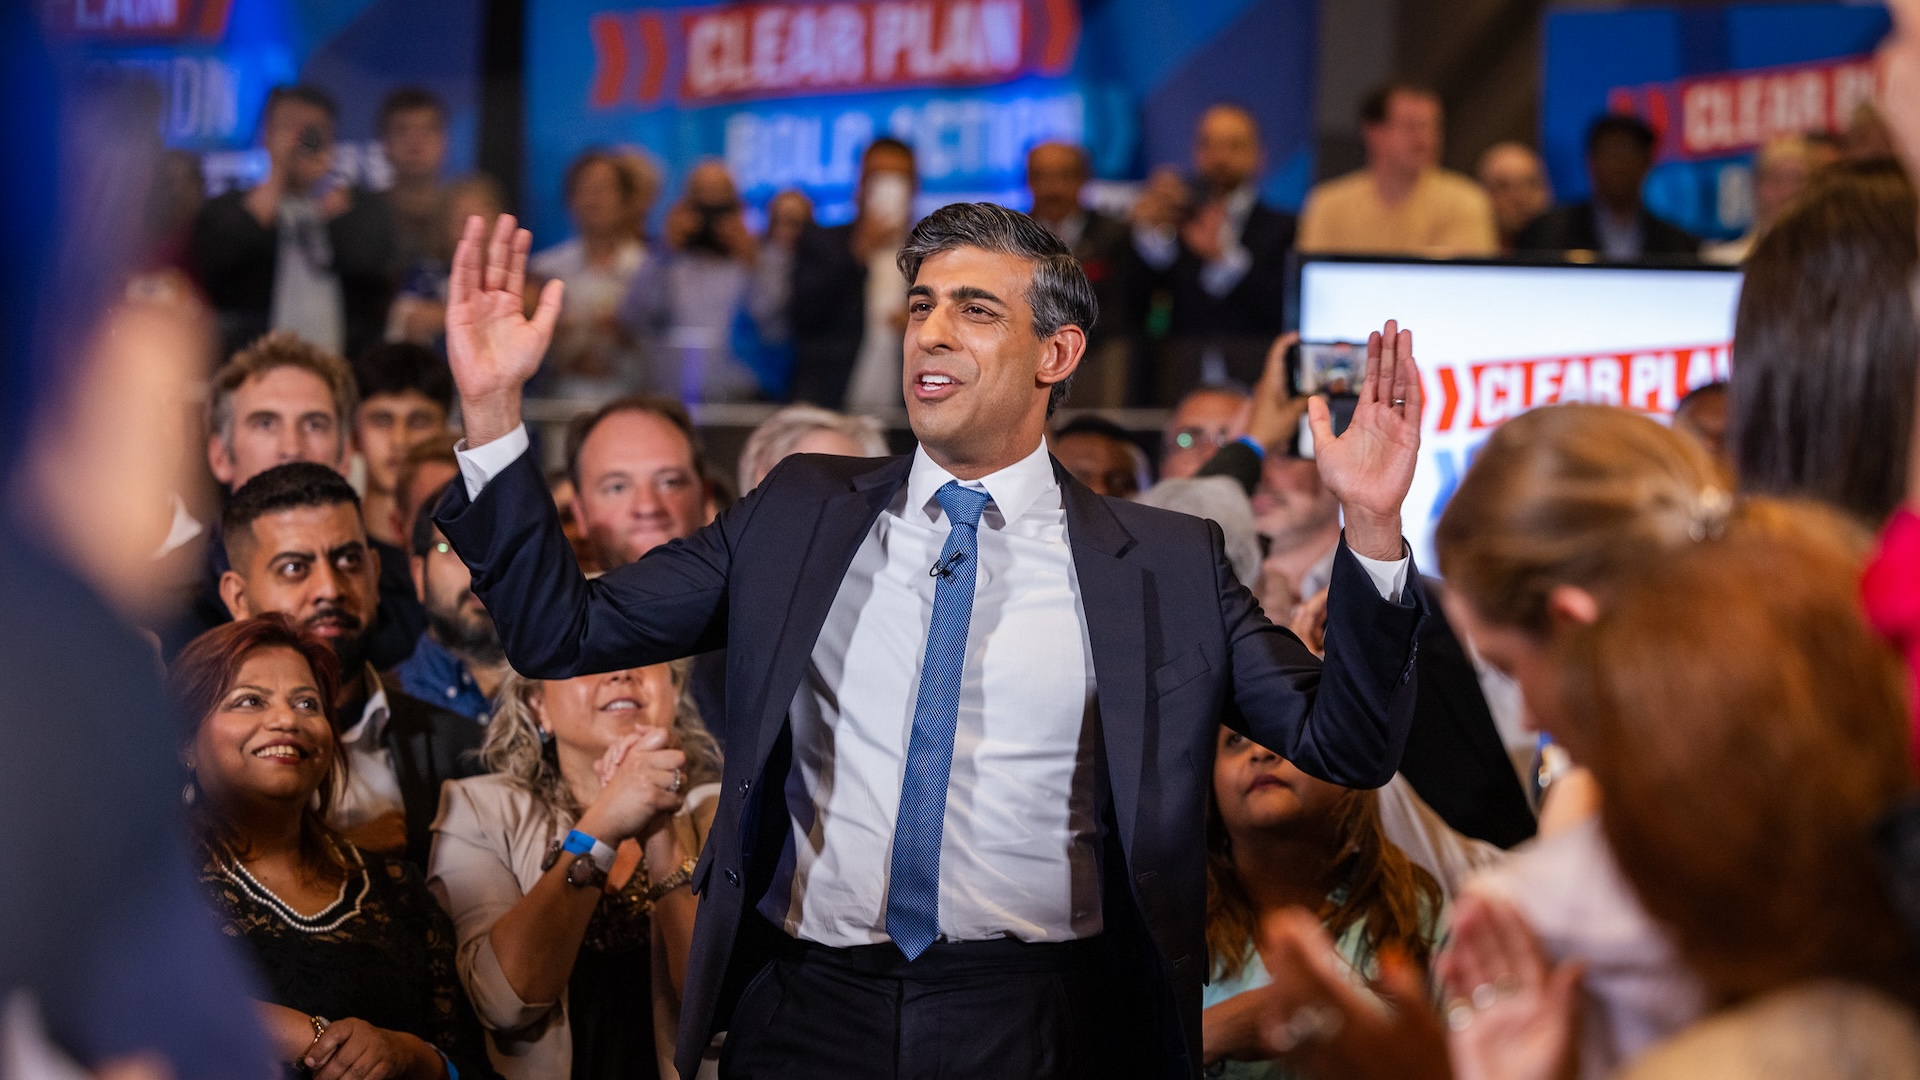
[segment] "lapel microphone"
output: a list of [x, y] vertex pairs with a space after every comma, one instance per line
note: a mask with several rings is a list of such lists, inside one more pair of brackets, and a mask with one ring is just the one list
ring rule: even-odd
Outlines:
[[951, 579], [954, 569], [964, 558], [964, 552], [956, 551], [944, 561], [938, 561], [929, 569], [929, 576], [944, 580]]

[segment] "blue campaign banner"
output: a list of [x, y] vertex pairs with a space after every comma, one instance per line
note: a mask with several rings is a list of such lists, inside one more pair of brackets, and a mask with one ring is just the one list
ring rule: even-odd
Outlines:
[[385, 163], [378, 153], [374, 130], [379, 102], [394, 88], [419, 85], [438, 94], [450, 107], [448, 169], [452, 174], [472, 169], [475, 158], [479, 94], [480, 0], [106, 0], [53, 0], [42, 5], [44, 24], [54, 45], [83, 62], [148, 74], [162, 93], [161, 131], [168, 146], [200, 153], [212, 188], [252, 184], [266, 172], [264, 155], [253, 150], [260, 112], [269, 89], [282, 83], [308, 82], [330, 92], [341, 106], [336, 165], [347, 181], [384, 187]]
[[596, 0], [530, 0], [527, 48], [527, 216], [543, 244], [570, 233], [559, 183], [569, 160], [592, 145], [638, 146], [658, 158], [667, 174], [661, 205], [672, 200], [688, 168], [703, 157], [723, 157], [753, 208], [787, 187], [804, 190], [828, 224], [850, 219], [860, 151], [876, 136], [893, 135], [915, 146], [922, 181], [919, 211], [974, 197], [1025, 207], [1024, 154], [1037, 142], [1059, 139], [1086, 145], [1099, 179], [1134, 180], [1158, 164], [1186, 165], [1192, 123], [1208, 104], [1227, 99], [1250, 107], [1261, 121], [1268, 151], [1267, 199], [1297, 208], [1312, 175], [1314, 0], [972, 0], [869, 0], [643, 3]]
[[1589, 186], [1584, 163], [1584, 133], [1594, 119], [1606, 112], [1631, 112], [1647, 120], [1660, 136], [1659, 159], [1647, 183], [1646, 200], [1651, 211], [1704, 238], [1730, 238], [1743, 234], [1752, 218], [1751, 160], [1754, 151], [1771, 137], [1820, 131], [1843, 132], [1856, 106], [1873, 99], [1878, 77], [1871, 53], [1891, 25], [1885, 8], [1876, 4], [1830, 3], [1554, 11], [1548, 15], [1545, 29], [1541, 145], [1557, 195], [1563, 202], [1585, 198]]

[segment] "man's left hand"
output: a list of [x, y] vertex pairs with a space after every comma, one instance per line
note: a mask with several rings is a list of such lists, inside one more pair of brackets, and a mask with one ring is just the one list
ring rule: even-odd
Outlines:
[[1369, 338], [1366, 369], [1354, 415], [1346, 431], [1335, 437], [1328, 402], [1319, 395], [1310, 400], [1308, 414], [1319, 471], [1326, 487], [1339, 498], [1345, 515], [1347, 544], [1357, 553], [1383, 562], [1404, 558], [1400, 511], [1412, 482], [1421, 436], [1422, 380], [1413, 356], [1412, 334], [1391, 321]]

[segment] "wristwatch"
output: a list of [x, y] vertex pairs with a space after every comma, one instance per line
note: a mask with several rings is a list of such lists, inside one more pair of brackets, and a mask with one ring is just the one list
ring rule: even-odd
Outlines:
[[575, 856], [568, 867], [565, 878], [569, 885], [580, 888], [603, 887], [616, 855], [614, 848], [583, 832], [573, 830], [561, 841], [556, 841], [550, 848], [541, 865], [543, 872], [549, 870], [559, 859], [563, 853]]
[[657, 901], [671, 891], [690, 882], [693, 870], [697, 863], [697, 859], [689, 857], [671, 874], [651, 886], [647, 891], [645, 897], [649, 903]]

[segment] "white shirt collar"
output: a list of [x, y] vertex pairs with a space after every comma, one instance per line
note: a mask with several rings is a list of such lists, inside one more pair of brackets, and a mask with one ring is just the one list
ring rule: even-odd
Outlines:
[[1259, 190], [1250, 182], [1234, 190], [1224, 201], [1224, 208], [1230, 221], [1237, 232], [1244, 227], [1246, 221], [1257, 201]]
[[375, 669], [368, 663], [363, 674], [366, 686], [370, 688], [370, 693], [358, 721], [338, 737], [341, 744], [356, 744], [364, 742], [371, 746], [378, 746], [390, 713], [390, 707], [383, 683]]
[[[960, 481], [962, 486], [987, 492], [991, 505], [982, 522], [991, 528], [999, 528], [1022, 517], [1044, 494], [1058, 487], [1046, 443], [1042, 441], [1029, 455], [1011, 465], [973, 481]], [[917, 447], [914, 454], [907, 485], [906, 512], [925, 514], [928, 522], [940, 522], [945, 515], [934, 498], [939, 489], [956, 478], [930, 458], [923, 447]]]

